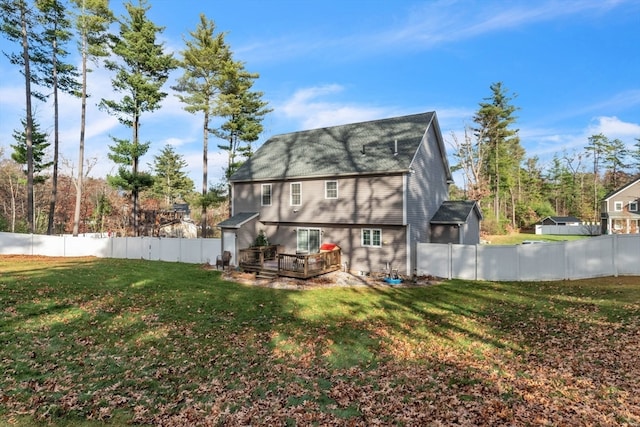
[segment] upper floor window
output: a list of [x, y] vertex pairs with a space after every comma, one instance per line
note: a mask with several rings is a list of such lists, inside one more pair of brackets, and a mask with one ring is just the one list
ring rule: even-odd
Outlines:
[[361, 240], [362, 246], [373, 247], [381, 247], [381, 229], [362, 229], [361, 236]]
[[338, 197], [338, 182], [336, 181], [325, 181], [325, 198], [328, 199], [337, 199]]
[[290, 186], [290, 204], [293, 206], [297, 206], [301, 205], [301, 183], [291, 183]]
[[634, 201], [629, 203], [629, 207], [628, 208], [630, 212], [634, 212], [638, 211], [638, 205], [637, 201]]
[[261, 205], [264, 206], [270, 206], [272, 203], [272, 188], [271, 184], [262, 184], [262, 190]]
[[615, 201], [617, 202], [614, 202], [614, 211], [622, 211], [623, 207], [623, 202], [619, 201]]

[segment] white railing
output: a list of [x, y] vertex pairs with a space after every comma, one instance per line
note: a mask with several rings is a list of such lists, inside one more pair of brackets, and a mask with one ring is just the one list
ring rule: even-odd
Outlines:
[[207, 263], [214, 264], [217, 256], [221, 253], [221, 239], [213, 239], [160, 238], [156, 237], [120, 237], [56, 236], [6, 233], [0, 232], [0, 255], [31, 255], [54, 256], [91, 256], [107, 258], [141, 259], [202, 264]]
[[572, 241], [518, 245], [463, 245], [418, 243], [417, 268], [417, 275], [429, 275], [451, 279], [455, 278], [471, 280], [506, 281], [544, 281], [580, 279], [595, 277], [626, 275], [640, 276], [640, 235], [607, 235]]

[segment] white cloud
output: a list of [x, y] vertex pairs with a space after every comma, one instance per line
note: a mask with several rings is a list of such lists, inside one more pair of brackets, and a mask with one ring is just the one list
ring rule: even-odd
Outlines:
[[596, 117], [588, 129], [589, 136], [601, 133], [610, 139], [620, 139], [628, 143], [635, 138], [640, 138], [640, 124], [624, 122], [616, 117], [610, 117], [603, 116], [599, 117]]
[[287, 119], [298, 121], [300, 129], [304, 130], [351, 123], [355, 123], [384, 117], [391, 114], [391, 109], [370, 106], [353, 104], [349, 105], [335, 101], [320, 100], [321, 98], [339, 94], [345, 89], [336, 83], [301, 89], [297, 91], [276, 110]]

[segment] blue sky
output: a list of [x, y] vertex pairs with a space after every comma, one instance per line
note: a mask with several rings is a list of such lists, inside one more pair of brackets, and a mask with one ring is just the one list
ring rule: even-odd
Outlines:
[[[161, 37], [169, 51], [177, 52], [183, 48], [183, 39], [197, 24], [201, 12], [214, 21], [219, 31], [224, 31], [236, 58], [245, 62], [247, 70], [261, 74], [255, 85], [273, 110], [264, 121], [264, 132], [254, 148], [275, 134], [436, 110], [445, 140], [452, 141], [452, 133], [461, 135], [465, 125], [470, 125], [480, 102], [491, 95], [489, 85], [499, 81], [515, 96], [512, 103], [519, 108], [516, 125], [528, 157], [537, 156], [545, 166], [554, 154], [582, 149], [592, 134], [603, 133], [611, 139], [619, 138], [631, 148], [640, 132], [640, 0], [528, 1], [414, 1], [260, 0], [250, 1], [150, 0], [149, 17], [158, 25], [167, 27]], [[171, 82], [164, 87], [169, 93], [160, 110], [142, 115], [141, 139], [152, 144], [141, 164], [149, 164], [166, 144], [172, 144], [189, 164], [189, 173], [199, 190], [202, 182], [202, 153], [201, 116], [188, 114], [169, 88]], [[86, 156], [97, 160], [90, 174], [101, 178], [117, 169], [107, 157], [110, 135], [128, 139], [131, 131], [94, 106], [103, 98], [112, 99], [109, 71], [98, 67], [89, 77], [92, 96], [89, 103]], [[24, 113], [23, 79], [3, 55], [0, 59], [0, 147], [8, 157], [13, 132]], [[61, 133], [62, 173], [70, 173], [77, 163], [80, 113], [79, 102], [65, 96], [61, 108]], [[209, 182], [219, 182], [226, 160], [212, 137], [209, 147]], [[52, 106], [39, 103], [36, 116], [44, 128], [52, 130]], [[110, 2], [118, 17], [125, 12], [121, 1]], [[11, 51], [16, 47], [1, 38], [0, 50]]]

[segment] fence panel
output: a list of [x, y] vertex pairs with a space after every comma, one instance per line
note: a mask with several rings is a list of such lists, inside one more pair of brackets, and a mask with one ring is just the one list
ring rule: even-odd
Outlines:
[[478, 280], [498, 281], [502, 280], [507, 281], [514, 281], [518, 280], [519, 268], [517, 247], [513, 245], [498, 246], [482, 245], [477, 245], [478, 273]]
[[535, 281], [573, 279], [622, 275], [640, 275], [640, 235], [615, 235], [597, 236], [586, 239], [563, 242], [554, 242], [524, 245], [493, 246], [489, 245], [454, 245], [419, 243], [417, 258], [418, 273], [422, 275], [431, 275], [435, 277], [503, 281]]
[[566, 242], [567, 264], [567, 277], [570, 279], [580, 279], [584, 278], [616, 275], [614, 259], [614, 252], [615, 236], [601, 236], [587, 239]]
[[561, 280], [566, 278], [565, 245], [562, 241], [557, 243], [542, 243], [522, 245], [515, 246], [518, 254], [519, 272], [519, 280], [526, 280], [530, 281], [543, 280]]
[[32, 255], [33, 253], [31, 241], [31, 235], [0, 232], [0, 254], [7, 255]]
[[615, 257], [617, 273], [621, 275], [640, 275], [640, 237], [633, 235], [615, 235], [615, 240], [617, 241]]
[[452, 277], [468, 280], [477, 280], [477, 246], [473, 245], [450, 245], [449, 244], [452, 258], [451, 267], [451, 273]]
[[451, 278], [450, 269], [451, 256], [449, 252], [450, 245], [442, 244], [423, 244], [419, 243], [417, 246], [417, 265], [416, 267], [418, 275], [429, 275], [437, 277]]

